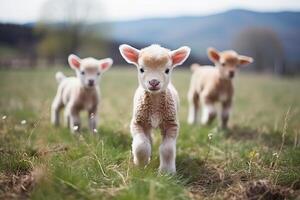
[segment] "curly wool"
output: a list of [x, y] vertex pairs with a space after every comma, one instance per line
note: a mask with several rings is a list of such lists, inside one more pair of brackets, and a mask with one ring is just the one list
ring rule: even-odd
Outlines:
[[170, 90], [167, 89], [166, 91], [162, 92], [159, 94], [157, 94], [159, 99], [159, 106], [157, 107], [153, 101], [153, 98], [151, 97], [151, 93], [144, 91], [144, 94], [140, 96], [139, 100], [138, 98], [138, 103], [135, 115], [135, 120], [137, 123], [147, 127], [152, 127], [151, 118], [151, 116], [155, 116], [159, 118], [159, 125], [160, 127], [164, 127], [167, 123], [174, 122], [178, 123], [177, 122], [176, 102], [173, 97]]

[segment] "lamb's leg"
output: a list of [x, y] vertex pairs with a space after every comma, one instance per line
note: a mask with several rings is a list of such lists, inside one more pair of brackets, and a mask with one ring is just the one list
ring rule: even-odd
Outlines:
[[198, 93], [194, 92], [189, 92], [188, 96], [189, 106], [188, 122], [188, 124], [193, 124], [197, 123], [198, 119], [199, 107], [199, 97]]
[[174, 123], [167, 124], [163, 130], [162, 128], [163, 138], [162, 143], [159, 150], [160, 152], [160, 162], [159, 171], [162, 172], [175, 173], [176, 171], [176, 166], [175, 162], [176, 158], [176, 141], [179, 127], [177, 123], [175, 121]]
[[231, 107], [231, 100], [227, 100], [229, 101], [222, 102], [221, 120], [221, 126], [224, 130], [225, 129], [227, 128], [227, 125], [229, 118]]
[[88, 114], [89, 118], [89, 126], [92, 133], [96, 133], [97, 131], [97, 108], [92, 108], [94, 109], [89, 110]]
[[74, 133], [79, 132], [80, 128], [80, 122], [79, 111], [75, 108], [72, 106], [70, 108], [70, 113], [69, 117], [70, 121], [70, 129], [72, 133]]
[[59, 126], [59, 114], [61, 109], [63, 105], [61, 101], [61, 100], [60, 96], [57, 95], [54, 99], [51, 106], [51, 123], [56, 126]]
[[205, 99], [200, 101], [202, 102], [202, 115], [201, 122], [203, 125], [207, 125], [211, 124], [214, 119], [215, 118], [217, 113], [216, 110], [215, 105], [212, 103], [208, 101], [205, 101]]
[[132, 144], [132, 148], [133, 158], [134, 164], [140, 166], [144, 166], [148, 164], [150, 160], [151, 152], [151, 136], [146, 134], [150, 134], [150, 132], [145, 132], [145, 130], [139, 125], [133, 122], [131, 126], [131, 131], [133, 139]]
[[64, 123], [65, 127], [70, 128], [70, 117], [71, 113], [70, 115], [71, 111], [71, 107], [70, 104], [67, 104], [64, 111]]

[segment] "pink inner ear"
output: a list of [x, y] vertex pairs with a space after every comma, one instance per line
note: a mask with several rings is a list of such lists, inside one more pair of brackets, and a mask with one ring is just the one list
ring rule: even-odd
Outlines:
[[106, 62], [105, 62], [101, 64], [101, 68], [102, 70], [106, 70], [110, 65], [110, 63]]
[[182, 62], [185, 58], [186, 56], [186, 52], [178, 52], [176, 53], [172, 56], [172, 58], [173, 64], [177, 64]]
[[80, 66], [80, 62], [74, 58], [72, 58], [71, 61], [73, 66], [75, 66], [77, 68], [81, 67]]
[[135, 50], [128, 48], [124, 48], [123, 53], [126, 58], [132, 62], [135, 62], [135, 64], [138, 60], [138, 54]]
[[211, 56], [213, 60], [218, 61], [219, 61], [220, 57], [219, 54], [213, 51], [211, 51], [210, 53], [210, 57]]

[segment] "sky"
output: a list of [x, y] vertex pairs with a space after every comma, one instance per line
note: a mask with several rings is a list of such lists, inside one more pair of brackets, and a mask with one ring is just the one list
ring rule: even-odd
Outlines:
[[[109, 21], [132, 20], [145, 18], [162, 17], [169, 17], [187, 15], [207, 15], [221, 12], [233, 9], [247, 9], [257, 11], [300, 11], [300, 0], [262, 0], [260, 1], [254, 0], [176, 0], [93, 0], [96, 1], [97, 6], [93, 6], [94, 13], [98, 13], [89, 19], [92, 21]], [[74, 0], [0, 0], [0, 21], [4, 22], [21, 23], [34, 22], [46, 15], [50, 16], [55, 15], [59, 16], [58, 11], [60, 8], [62, 14], [65, 10], [58, 5], [54, 8], [48, 8], [49, 1], [55, 2], [70, 1]]]

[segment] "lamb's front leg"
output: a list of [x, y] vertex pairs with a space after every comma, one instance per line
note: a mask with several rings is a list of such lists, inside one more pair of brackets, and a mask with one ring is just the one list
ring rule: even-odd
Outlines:
[[80, 121], [79, 110], [77, 110], [74, 106], [70, 106], [68, 111], [67, 112], [69, 113], [70, 125], [70, 129], [72, 133], [74, 133], [79, 132], [80, 128]]
[[203, 97], [203, 101], [201, 98], [202, 106], [202, 111], [201, 122], [203, 125], [207, 125], [211, 124], [214, 119], [216, 116], [217, 112], [214, 104], [213, 103], [208, 101], [204, 98]]
[[89, 110], [88, 114], [89, 118], [89, 126], [92, 133], [96, 133], [97, 131], [97, 117], [98, 119], [97, 112], [97, 107], [92, 108], [94, 109]]
[[227, 124], [228, 122], [231, 109], [231, 104], [232, 104], [231, 100], [227, 100], [227, 101], [222, 102], [221, 120], [221, 126], [224, 130], [225, 129], [227, 128]]
[[159, 171], [162, 172], [175, 173], [176, 171], [176, 166], [175, 162], [176, 158], [176, 141], [179, 128], [178, 123], [174, 122], [168, 122], [162, 129], [163, 140], [159, 150], [160, 152], [160, 164]]
[[139, 124], [135, 122], [132, 122], [131, 125], [131, 133], [133, 138], [132, 145], [133, 160], [135, 165], [142, 166], [144, 166], [148, 164], [150, 160], [151, 152], [151, 142], [150, 129], [146, 129]]

